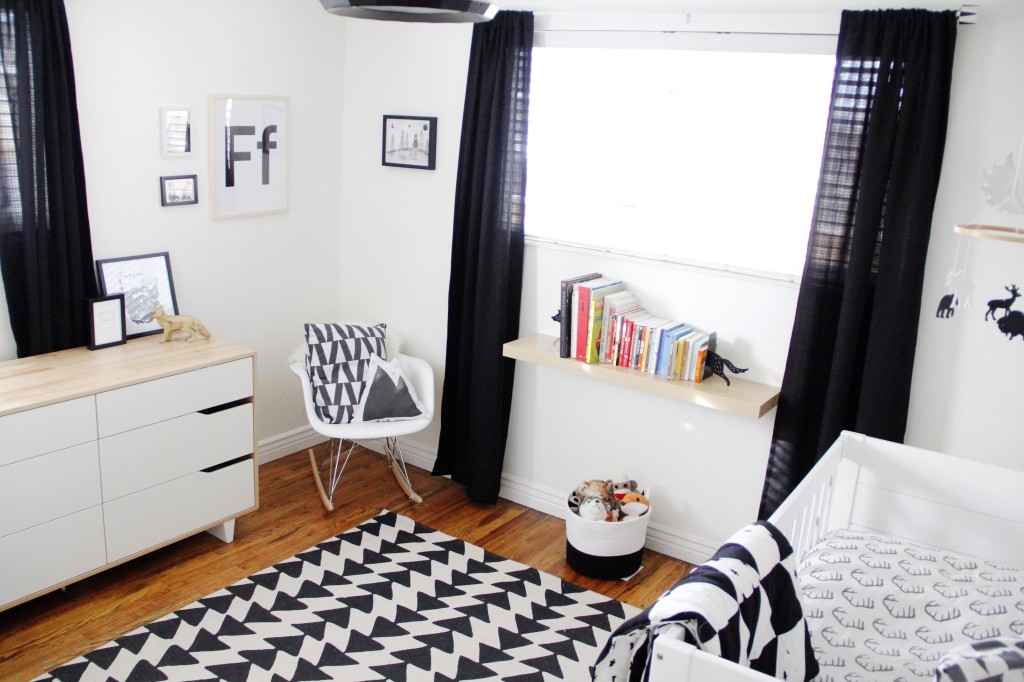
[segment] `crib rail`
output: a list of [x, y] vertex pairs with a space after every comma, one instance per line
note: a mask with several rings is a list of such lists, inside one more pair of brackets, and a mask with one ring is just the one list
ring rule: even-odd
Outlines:
[[809, 549], [820, 540], [825, 533], [837, 527], [845, 527], [849, 522], [852, 499], [857, 477], [856, 464], [847, 457], [863, 443], [853, 438], [854, 434], [843, 434], [829, 449], [808, 475], [778, 508], [769, 521], [785, 534], [792, 546], [798, 563]]
[[684, 641], [667, 637], [659, 637], [654, 640], [653, 652], [650, 663], [648, 679], [652, 682], [770, 682], [775, 678], [753, 670], [697, 649]]

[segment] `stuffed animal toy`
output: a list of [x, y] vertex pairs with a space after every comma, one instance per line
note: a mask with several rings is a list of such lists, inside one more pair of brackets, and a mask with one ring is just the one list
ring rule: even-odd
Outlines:
[[602, 501], [611, 517], [611, 520], [618, 520], [619, 516], [619, 502], [614, 493], [613, 487], [611, 482], [607, 480], [589, 480], [584, 482], [576, 488], [575, 493], [581, 504], [589, 498], [597, 498]]
[[632, 502], [638, 502], [646, 506], [650, 506], [648, 499], [641, 493], [633, 491], [625, 494], [620, 498], [620, 503], [625, 504]]
[[631, 491], [625, 494], [620, 501], [623, 516], [636, 517], [642, 516], [649, 511], [650, 505], [649, 501], [643, 494]]
[[606, 521], [610, 512], [600, 497], [588, 497], [581, 501], [578, 512], [580, 517], [587, 520], [596, 521]]
[[611, 480], [614, 496], [621, 501], [624, 495], [630, 492], [636, 492], [638, 489], [638, 483], [624, 474], [616, 474]]

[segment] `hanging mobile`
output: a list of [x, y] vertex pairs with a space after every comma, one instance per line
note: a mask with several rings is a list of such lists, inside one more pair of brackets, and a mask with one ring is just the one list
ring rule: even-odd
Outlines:
[[[970, 252], [970, 240], [964, 247], [962, 235], [958, 237], [952, 270], [947, 274], [944, 293], [939, 302], [935, 316], [941, 319], [951, 319], [958, 308], [971, 309], [974, 282], [966, 279], [967, 268]], [[961, 251], [963, 251], [963, 267], [960, 267]]]
[[[1012, 215], [1024, 215], [1024, 187], [1021, 182], [1022, 176], [1021, 159], [1024, 155], [1024, 137], [1022, 139], [1016, 163], [1011, 152], [1003, 163], [993, 165], [991, 169], [982, 171], [982, 192], [989, 208], [975, 219], [967, 223], [954, 225], [954, 230], [958, 235], [953, 267], [946, 277], [946, 288], [937, 308], [936, 316], [943, 319], [952, 318], [956, 308], [970, 308], [974, 284], [966, 279], [971, 240], [967, 240], [962, 269], [959, 265], [964, 236], [985, 238], [1014, 243], [1012, 260], [1015, 260], [1017, 244], [1024, 241], [1024, 229], [983, 224], [981, 220], [996, 211]], [[1007, 299], [994, 299], [989, 301], [985, 319], [996, 320], [1001, 330], [1012, 339], [1017, 335], [1024, 337], [1024, 314], [1009, 310], [1019, 294], [1016, 284], [1005, 287], [1012, 295]], [[1003, 317], [997, 320], [995, 312], [1001, 309], [1005, 311]]]

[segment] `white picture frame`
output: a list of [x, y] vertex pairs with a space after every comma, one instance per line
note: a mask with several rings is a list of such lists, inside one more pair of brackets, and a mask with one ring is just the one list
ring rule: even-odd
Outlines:
[[250, 216], [286, 212], [288, 204], [288, 98], [275, 96], [209, 95], [210, 212], [213, 219]]
[[184, 106], [168, 106], [160, 108], [161, 152], [164, 157], [178, 157], [191, 155], [192, 149], [192, 121], [191, 108]]

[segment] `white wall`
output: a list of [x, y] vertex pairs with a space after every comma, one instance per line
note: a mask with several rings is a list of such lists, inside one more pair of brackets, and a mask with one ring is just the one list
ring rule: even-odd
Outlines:
[[[1018, 66], [1024, 63], [1024, 9], [1020, 3], [992, 2], [983, 4], [978, 26], [961, 27], [958, 39], [947, 143], [929, 250], [907, 438], [914, 445], [1010, 467], [1024, 468], [1024, 454], [1018, 430], [1024, 422], [1024, 401], [1020, 397], [1020, 383], [1024, 375], [1024, 341], [1001, 336], [993, 322], [984, 320], [988, 299], [1007, 299], [1006, 285], [1016, 284], [1024, 289], [1024, 246], [983, 239], [958, 238], [951, 227], [956, 223], [989, 222], [1000, 225], [1024, 226], [1024, 216], [1010, 216], [990, 211], [981, 190], [982, 172], [1004, 162], [1011, 151], [1019, 165], [1024, 132], [1024, 92]], [[957, 253], [958, 242], [961, 268], [968, 256], [966, 278], [973, 286], [973, 308], [958, 310], [952, 319], [936, 319], [936, 310]], [[1013, 308], [1024, 311], [1024, 300], [1018, 300]]]
[[[343, 237], [338, 249], [340, 294], [339, 319], [389, 323], [389, 339], [395, 331], [401, 335], [403, 351], [425, 359], [435, 368], [437, 409], [439, 415], [447, 329], [447, 298], [455, 185], [471, 27], [466, 25], [434, 25], [342, 19], [347, 25], [343, 142], [344, 154], [341, 185]], [[381, 163], [382, 121], [384, 115], [434, 116], [438, 118], [436, 170], [383, 167]], [[403, 438], [407, 460], [429, 470], [436, 455], [440, 417], [425, 431]]]
[[[333, 319], [337, 306], [337, 253], [340, 237], [341, 111], [344, 25], [325, 14], [317, 0], [217, 0], [184, 0], [160, 6], [128, 0], [105, 0], [101, 8], [86, 0], [66, 0], [74, 55], [94, 254], [97, 259], [169, 251], [179, 310], [199, 317], [214, 334], [258, 350], [257, 424], [261, 440], [293, 430], [304, 423], [296, 380], [285, 368], [284, 359], [302, 339], [302, 323], [310, 319]], [[208, 206], [207, 95], [217, 93], [288, 96], [290, 108], [290, 195], [287, 213], [259, 217], [211, 220]], [[192, 107], [194, 154], [184, 158], [164, 158], [159, 151], [159, 107], [172, 104]], [[197, 173], [199, 205], [160, 207], [159, 176]], [[0, 355], [14, 358], [15, 347], [0, 340]], [[0, 324], [0, 339], [10, 335], [6, 314]]]

